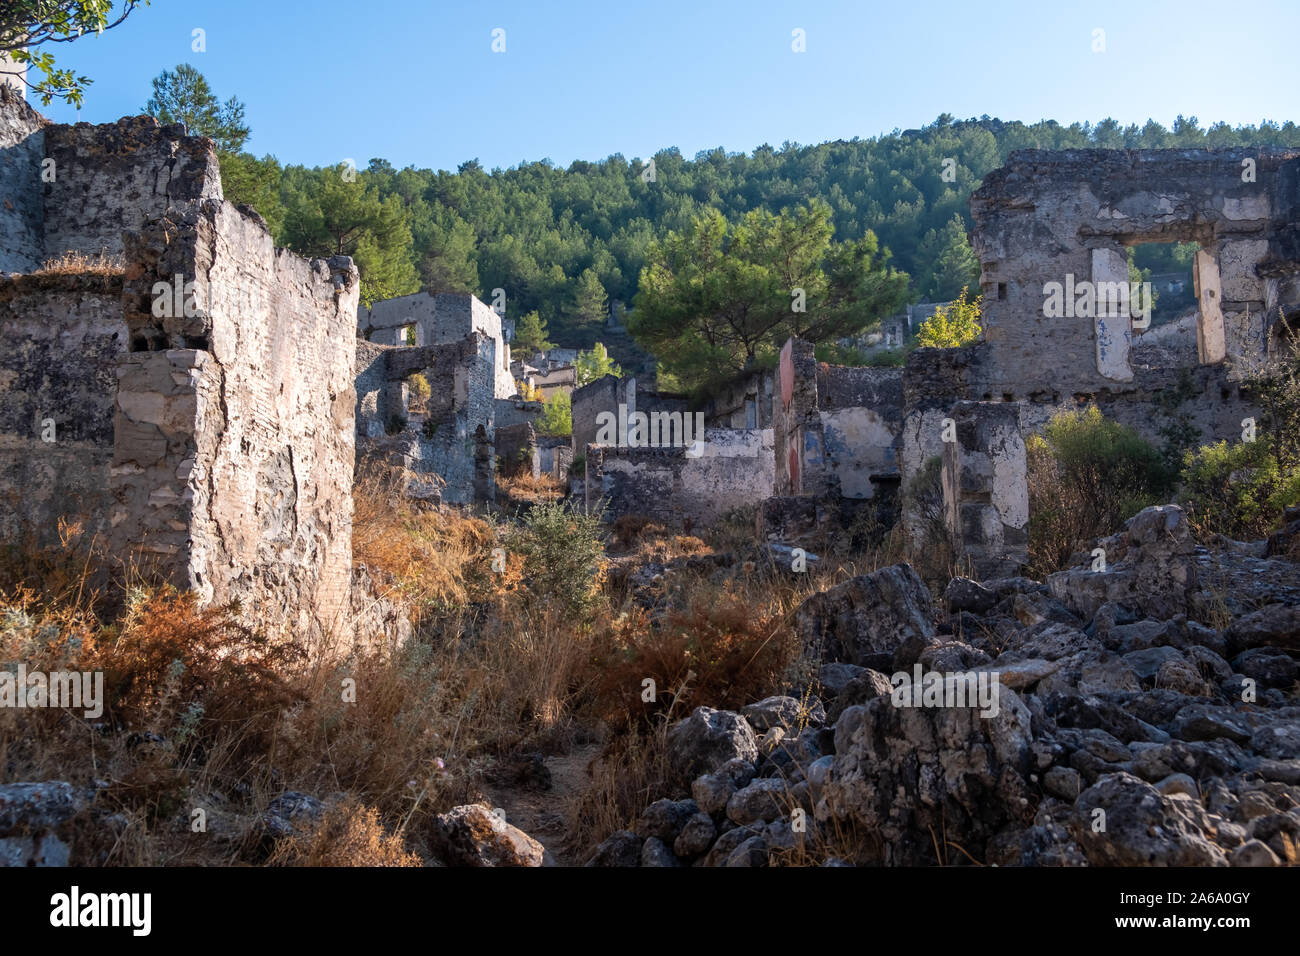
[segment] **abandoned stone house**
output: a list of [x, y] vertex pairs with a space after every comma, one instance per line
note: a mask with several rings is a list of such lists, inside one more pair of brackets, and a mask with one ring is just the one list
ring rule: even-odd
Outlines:
[[[1029, 514], [1024, 438], [1060, 410], [1092, 405], [1159, 444], [1173, 422], [1193, 428], [1199, 443], [1241, 439], [1244, 421], [1259, 413], [1243, 383], [1282, 349], [1283, 314], [1300, 306], [1300, 151], [1280, 149], [1015, 151], [1006, 166], [990, 174], [972, 197], [973, 246], [981, 265], [983, 342], [958, 350], [918, 350], [909, 357], [904, 377], [903, 479], [918, 475], [930, 458], [940, 455], [947, 522], [957, 554], [982, 575], [1016, 570], [1025, 558]], [[1055, 317], [1045, 304], [1054, 284], [1096, 292], [1105, 286], [1122, 290], [1129, 283], [1126, 249], [1143, 242], [1195, 242], [1195, 313], [1160, 329], [1144, 329], [1131, 308], [1083, 309], [1073, 318]]]
[[[354, 600], [351, 540], [354, 410], [352, 341], [359, 279], [350, 258], [308, 261], [274, 247], [264, 221], [223, 200], [214, 144], [142, 116], [100, 126], [51, 124], [7, 88], [0, 88], [0, 409], [0, 538], [6, 545], [58, 546], [70, 530], [103, 552], [219, 604], [237, 600], [251, 621], [306, 637], [351, 638], [367, 626]], [[110, 256], [108, 268], [42, 270], [43, 263], [71, 252]]]
[[[807, 496], [835, 504], [888, 501], [893, 499], [899, 480], [897, 454], [901, 437], [901, 369], [830, 366], [815, 360], [811, 343], [791, 339], [782, 351], [776, 369], [759, 371], [732, 384], [695, 410], [684, 396], [663, 394], [608, 376], [573, 393], [574, 448], [586, 449], [584, 495], [590, 507], [603, 498], [612, 518], [633, 512], [703, 524], [773, 496]], [[692, 448], [690, 442], [661, 442], [661, 447], [638, 447], [635, 442], [604, 444], [597, 442], [599, 415], [629, 417], [645, 414], [653, 436], [656, 417], [667, 423], [681, 421], [689, 438], [701, 438], [690, 425], [693, 419], [703, 426], [702, 440]]]

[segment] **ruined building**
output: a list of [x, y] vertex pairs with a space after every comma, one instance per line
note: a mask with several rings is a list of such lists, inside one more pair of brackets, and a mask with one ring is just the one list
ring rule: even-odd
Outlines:
[[[0, 89], [0, 338], [0, 538], [6, 546], [60, 545], [60, 535], [79, 532], [81, 541], [215, 603], [238, 601], [248, 619], [274, 632], [350, 638], [358, 628], [353, 604], [351, 535], [354, 440], [354, 348], [359, 276], [348, 257], [308, 261], [274, 247], [264, 221], [223, 199], [213, 143], [142, 116], [100, 126], [51, 124], [5, 87]], [[72, 251], [112, 257], [108, 268], [42, 269], [43, 264]]]
[[[982, 575], [1013, 571], [1024, 560], [1029, 516], [1023, 439], [1060, 410], [1092, 405], [1158, 444], [1174, 421], [1192, 426], [1202, 443], [1240, 439], [1244, 421], [1258, 413], [1242, 383], [1279, 351], [1282, 314], [1300, 306], [1300, 151], [1279, 149], [1018, 151], [972, 195], [973, 246], [981, 265], [984, 341], [956, 350], [919, 350], [910, 357], [904, 379], [903, 479], [919, 474], [928, 459], [941, 454], [949, 527], [959, 553]], [[1126, 248], [1143, 242], [1195, 242], [1196, 315], [1175, 326], [1153, 329], [1112, 300], [1129, 285]], [[1050, 306], [1059, 289], [1083, 290], [1066, 317]]]
[[[790, 339], [782, 350], [776, 369], [759, 371], [734, 383], [696, 410], [682, 397], [639, 388], [635, 380], [607, 377], [577, 390], [573, 395], [574, 449], [585, 449], [586, 480], [584, 490], [589, 507], [604, 498], [611, 516], [633, 513], [703, 522], [712, 521], [732, 510], [751, 507], [773, 496], [811, 498], [842, 509], [868, 502], [892, 507], [899, 481], [898, 450], [901, 439], [901, 369], [830, 366], [815, 360], [811, 343]], [[598, 419], [601, 414], [628, 417], [645, 414], [653, 445], [598, 442]], [[668, 426], [694, 419], [704, 426], [698, 447], [671, 440], [682, 432]]]

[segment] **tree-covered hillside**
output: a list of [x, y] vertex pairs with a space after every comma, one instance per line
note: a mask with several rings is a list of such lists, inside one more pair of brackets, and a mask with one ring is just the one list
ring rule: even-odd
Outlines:
[[[489, 300], [495, 288], [506, 290], [507, 315], [518, 318], [535, 309], [547, 322], [551, 338], [562, 344], [589, 346], [600, 334], [591, 306], [602, 291], [610, 302], [632, 303], [651, 240], [686, 229], [705, 208], [717, 209], [732, 223], [756, 208], [777, 212], [819, 199], [830, 205], [836, 243], [875, 234], [891, 265], [910, 276], [912, 300], [950, 300], [971, 280], [975, 264], [966, 241], [969, 193], [1016, 148], [1141, 148], [1300, 145], [1300, 128], [1293, 124], [1202, 128], [1194, 118], [1179, 118], [1170, 130], [1155, 122], [1124, 128], [1112, 120], [1066, 126], [1049, 120], [1029, 125], [986, 118], [958, 121], [945, 114], [927, 126], [880, 137], [815, 145], [760, 146], [748, 154], [711, 150], [687, 159], [674, 148], [658, 152], [650, 163], [617, 156], [560, 168], [545, 160], [491, 173], [470, 159], [453, 172], [394, 167], [382, 158], [355, 172], [351, 190], [328, 189], [325, 180], [349, 177], [347, 166], [281, 168], [272, 158], [239, 157], [237, 173], [249, 186], [244, 197], [270, 220], [278, 241], [308, 253], [347, 250], [379, 281], [370, 292], [388, 296], [418, 289], [471, 291]], [[363, 226], [350, 233], [337, 210], [322, 209], [322, 202], [350, 203], [342, 217], [353, 216]], [[1162, 263], [1149, 258], [1142, 264], [1161, 272]], [[399, 205], [405, 223], [393, 219]]]

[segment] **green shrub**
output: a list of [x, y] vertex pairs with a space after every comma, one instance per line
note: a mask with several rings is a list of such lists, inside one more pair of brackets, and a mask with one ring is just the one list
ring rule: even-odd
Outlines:
[[537, 601], [560, 606], [565, 611], [579, 618], [586, 617], [594, 605], [600, 590], [604, 567], [604, 550], [600, 512], [586, 513], [576, 508], [569, 508], [556, 500], [536, 504], [511, 533], [509, 539], [509, 550], [524, 557], [524, 575], [530, 580], [530, 591]]
[[967, 301], [967, 290], [963, 287], [958, 299], [948, 306], [939, 308], [918, 327], [917, 344], [921, 347], [951, 348], [964, 346], [979, 340], [982, 330], [979, 321], [981, 313], [982, 296], [978, 296], [972, 301]]
[[556, 392], [545, 404], [541, 413], [536, 420], [537, 431], [542, 435], [554, 437], [570, 436], [572, 432], [571, 409], [571, 400], [569, 395], [563, 392]]
[[1041, 433], [1026, 441], [1030, 503], [1030, 570], [1043, 574], [1059, 569], [1072, 553], [1094, 539], [1120, 530], [1123, 523], [1143, 508], [1170, 500], [1174, 489], [1175, 475], [1158, 448], [1129, 427], [1104, 417], [1096, 406], [1083, 410], [1057, 413]]
[[1251, 441], [1219, 442], [1185, 454], [1183, 462], [1183, 503], [1200, 535], [1219, 533], [1237, 539], [1260, 539], [1279, 525], [1285, 507], [1300, 503], [1300, 346], [1284, 314], [1277, 328], [1285, 338], [1283, 355], [1263, 373], [1252, 377], [1243, 385], [1261, 409]]
[[1232, 444], [1222, 441], [1187, 453], [1182, 477], [1184, 506], [1197, 530], [1203, 534], [1220, 533], [1237, 539], [1257, 539], [1265, 537], [1275, 528], [1285, 507], [1300, 503], [1300, 469], [1282, 467], [1268, 442], [1257, 440]]

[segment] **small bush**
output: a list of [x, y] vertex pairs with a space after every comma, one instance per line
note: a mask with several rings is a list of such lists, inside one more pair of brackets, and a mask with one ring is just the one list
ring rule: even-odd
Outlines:
[[1300, 469], [1285, 470], [1279, 463], [1268, 444], [1258, 441], [1231, 444], [1221, 441], [1186, 454], [1183, 475], [1183, 495], [1184, 505], [1194, 526], [1201, 535], [1217, 533], [1239, 539], [1259, 539], [1267, 536], [1275, 527], [1285, 507], [1300, 503]]
[[1133, 430], [1104, 416], [1095, 406], [1085, 410], [1061, 412], [1048, 423], [1042, 434], [1027, 440], [1030, 506], [1030, 567], [1038, 573], [1058, 570], [1070, 555], [1093, 539], [1119, 530], [1123, 523], [1143, 508], [1169, 500], [1175, 480], [1160, 450]]
[[947, 307], [938, 307], [935, 312], [919, 326], [916, 343], [921, 347], [950, 348], [965, 346], [978, 340], [983, 332], [979, 324], [982, 296], [978, 296], [972, 301], [967, 302], [967, 289], [963, 288], [957, 300]]
[[604, 551], [599, 513], [586, 513], [576, 508], [570, 508], [558, 502], [543, 502], [533, 507], [524, 518], [522, 525], [512, 531], [508, 541], [509, 551], [523, 556], [524, 575], [530, 580], [532, 597], [544, 603], [554, 603], [579, 618], [586, 617], [594, 605], [603, 580]]
[[377, 809], [349, 800], [327, 809], [318, 824], [279, 843], [272, 853], [267, 865], [298, 867], [418, 867], [423, 865], [420, 857], [406, 849], [400, 836], [388, 832], [382, 824]]
[[572, 436], [571, 401], [569, 395], [563, 392], [557, 392], [545, 404], [541, 413], [536, 420], [536, 427], [539, 434], [551, 437]]

